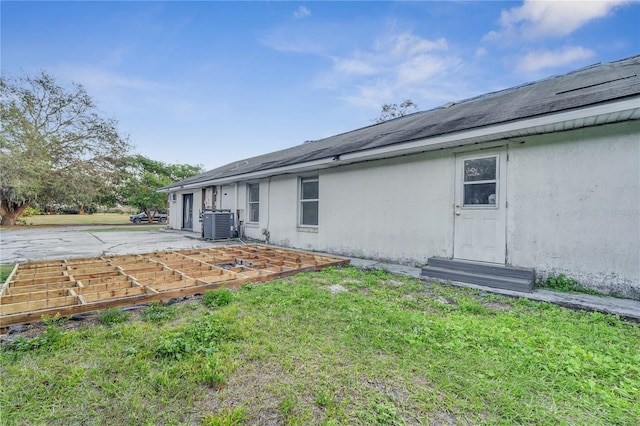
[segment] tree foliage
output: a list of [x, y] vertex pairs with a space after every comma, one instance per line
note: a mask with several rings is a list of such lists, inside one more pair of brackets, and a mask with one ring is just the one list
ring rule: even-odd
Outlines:
[[182, 180], [203, 172], [202, 166], [198, 165], [195, 166], [186, 164], [170, 164], [150, 159], [141, 155], [137, 155], [130, 158], [129, 165], [129, 170], [120, 191], [120, 200], [122, 204], [134, 206], [146, 213], [149, 218], [153, 217], [150, 211], [158, 211], [158, 209], [163, 209], [167, 202], [167, 194], [155, 192], [160, 188], [168, 185], [176, 181]]
[[381, 110], [380, 116], [374, 120], [376, 123], [380, 123], [404, 116], [411, 112], [415, 111], [419, 107], [412, 100], [408, 99], [403, 99], [403, 102], [399, 104], [386, 104], [382, 105]]
[[104, 194], [107, 188], [117, 179], [126, 163], [124, 161], [130, 148], [127, 138], [119, 134], [116, 120], [102, 117], [93, 100], [80, 84], [74, 83], [68, 89], [57, 83], [51, 75], [43, 71], [37, 75], [14, 79], [0, 77], [0, 192], [0, 211], [3, 225], [13, 225], [26, 207], [35, 202], [76, 204], [81, 209], [99, 194]]

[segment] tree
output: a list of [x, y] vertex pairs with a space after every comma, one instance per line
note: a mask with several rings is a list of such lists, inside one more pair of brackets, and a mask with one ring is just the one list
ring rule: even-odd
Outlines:
[[394, 104], [386, 104], [382, 105], [381, 112], [380, 116], [374, 120], [376, 123], [380, 123], [385, 122], [392, 119], [401, 117], [406, 115], [411, 112], [416, 110], [419, 107], [412, 100], [408, 99], [403, 99], [403, 101], [400, 105]]
[[153, 160], [141, 155], [137, 155], [130, 158], [129, 165], [129, 171], [120, 191], [121, 198], [120, 200], [122, 204], [134, 206], [140, 210], [144, 211], [151, 222], [155, 214], [151, 215], [151, 211], [157, 211], [161, 206], [166, 205], [167, 197], [165, 193], [159, 193], [155, 191], [160, 188], [168, 185], [176, 181], [182, 180], [200, 173], [204, 171], [200, 165], [195, 166], [184, 164], [167, 164], [163, 162]]
[[43, 71], [37, 75], [11, 79], [0, 77], [0, 211], [2, 225], [14, 225], [24, 210], [34, 202], [73, 202], [83, 208], [88, 198], [102, 191], [121, 171], [130, 146], [128, 140], [118, 133], [116, 119], [104, 119], [99, 113], [93, 100], [80, 84], [73, 83], [71, 88], [65, 88], [58, 84], [52, 76]]

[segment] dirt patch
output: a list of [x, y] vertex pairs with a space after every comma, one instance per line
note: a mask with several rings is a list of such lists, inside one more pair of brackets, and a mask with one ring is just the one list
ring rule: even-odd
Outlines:
[[484, 303], [484, 306], [488, 309], [492, 311], [501, 311], [499, 312], [511, 310], [510, 309], [512, 308], [507, 304], [502, 302], [495, 301], [490, 302]]
[[341, 285], [339, 284], [335, 284], [328, 287], [329, 291], [334, 295], [342, 292], [348, 292], [349, 290]]

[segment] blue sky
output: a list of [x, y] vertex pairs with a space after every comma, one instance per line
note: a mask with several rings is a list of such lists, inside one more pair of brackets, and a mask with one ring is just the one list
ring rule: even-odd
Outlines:
[[46, 70], [64, 84], [74, 81], [83, 84], [105, 115], [117, 118], [121, 132], [129, 135], [137, 152], [154, 159], [172, 163], [202, 164], [207, 170], [237, 160], [370, 125], [380, 112], [381, 104], [413, 100], [422, 110], [569, 71], [600, 62], [612, 61], [640, 53], [640, 3], [623, 1], [415, 2], [83, 2], [1, 2], [1, 70], [6, 77]]

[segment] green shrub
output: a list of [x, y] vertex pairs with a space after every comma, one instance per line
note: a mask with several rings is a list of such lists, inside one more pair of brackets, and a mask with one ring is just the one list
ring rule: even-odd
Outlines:
[[204, 292], [203, 298], [203, 302], [207, 307], [211, 308], [225, 306], [229, 304], [233, 301], [233, 296], [232, 292], [227, 289], [221, 289], [219, 290], [208, 290]]
[[27, 207], [23, 212], [21, 216], [24, 217], [28, 217], [41, 214], [41, 212], [39, 209], [32, 207]]

